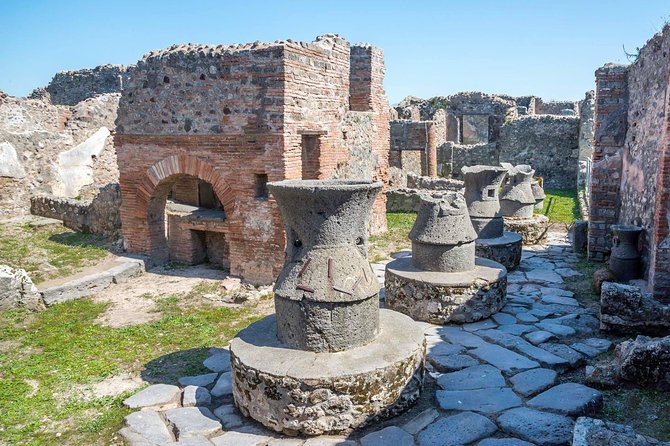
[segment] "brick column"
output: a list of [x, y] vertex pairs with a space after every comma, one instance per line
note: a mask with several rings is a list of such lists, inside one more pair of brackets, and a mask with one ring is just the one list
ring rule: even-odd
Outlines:
[[426, 165], [423, 174], [432, 177], [437, 177], [437, 127], [436, 123], [432, 121], [428, 121], [426, 124], [426, 146], [425, 150], [426, 156]]
[[628, 93], [627, 66], [608, 64], [596, 70], [596, 98], [594, 128], [594, 137], [590, 192], [588, 247], [589, 260], [604, 261], [611, 249], [611, 241], [610, 226], [617, 223], [620, 206], [620, 195], [622, 160], [622, 154], [627, 128]]

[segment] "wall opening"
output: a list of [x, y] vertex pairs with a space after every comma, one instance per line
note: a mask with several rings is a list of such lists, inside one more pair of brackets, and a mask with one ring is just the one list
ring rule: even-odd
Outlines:
[[320, 139], [319, 135], [302, 135], [301, 148], [302, 172], [302, 180], [319, 179], [320, 175]]
[[267, 174], [255, 174], [255, 198], [259, 200], [267, 200], [269, 196], [269, 193], [267, 185], [268, 181], [268, 177]]

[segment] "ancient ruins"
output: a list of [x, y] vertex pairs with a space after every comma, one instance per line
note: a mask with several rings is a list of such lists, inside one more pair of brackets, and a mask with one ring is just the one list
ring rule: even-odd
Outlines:
[[[131, 66], [108, 65], [56, 74], [48, 85], [23, 98], [0, 93], [0, 224], [35, 231], [55, 223], [105, 240], [106, 257], [90, 271], [76, 268], [56, 283], [39, 284], [30, 270], [0, 264], [0, 311], [29, 311], [38, 316], [136, 283], [145, 274], [169, 276], [172, 280], [148, 297], [131, 311], [149, 314], [182, 299], [203, 300], [223, 318], [232, 307], [243, 315], [215, 335], [218, 344], [160, 354], [151, 366], [179, 372], [164, 382], [143, 373], [140, 385], [115, 393], [118, 439], [130, 445], [383, 446], [669, 445], [670, 437], [657, 439], [636, 432], [641, 422], [614, 405], [620, 392], [654, 392], [667, 404], [670, 377], [670, 23], [644, 45], [630, 65], [606, 64], [595, 70], [594, 89], [578, 101], [547, 101], [539, 97], [467, 92], [423, 99], [411, 96], [391, 107], [384, 92], [384, 51], [370, 44], [352, 44], [337, 34], [324, 34], [307, 43], [288, 40], [222, 45], [180, 44], [149, 52]], [[212, 275], [200, 295], [180, 288], [181, 281], [198, 279], [203, 263]], [[219, 300], [230, 288], [255, 294], [255, 299]], [[73, 249], [89, 243], [51, 235], [47, 240]], [[568, 196], [567, 221], [551, 217], [559, 201]], [[176, 319], [189, 312], [186, 304], [169, 315]], [[371, 256], [372, 246], [389, 248]], [[13, 386], [34, 386], [18, 380]]]

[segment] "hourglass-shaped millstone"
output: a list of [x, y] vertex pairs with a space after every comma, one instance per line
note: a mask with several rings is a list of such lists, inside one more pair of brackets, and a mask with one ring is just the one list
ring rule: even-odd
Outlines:
[[498, 192], [502, 182], [507, 173], [507, 169], [497, 166], [475, 165], [477, 166], [466, 166], [461, 169], [464, 176], [465, 188], [464, 194], [472, 224], [479, 238], [496, 238], [503, 235], [504, 225], [500, 205]]
[[500, 163], [509, 170], [507, 178], [503, 184], [500, 199], [500, 204], [503, 216], [508, 217], [529, 218], [533, 216], [533, 211], [536, 201], [531, 186], [531, 180], [535, 171], [528, 165], [521, 165], [513, 166], [508, 163]]
[[293, 348], [314, 351], [340, 351], [370, 343], [379, 332], [379, 317], [378, 294], [380, 286], [367, 259], [367, 224], [373, 201], [383, 185], [378, 182], [340, 180], [285, 181], [269, 183], [268, 187], [280, 209], [286, 229], [287, 245], [285, 264], [275, 284], [275, 303], [278, 339]]
[[412, 240], [412, 257], [414, 266], [425, 271], [455, 272], [472, 270], [475, 266], [475, 241], [477, 235], [471, 223], [464, 197], [460, 193], [451, 192], [447, 193], [425, 194], [421, 196], [420, 206], [415, 224], [408, 237]]
[[535, 200], [535, 204], [534, 209], [543, 209], [543, 204], [546, 197], [542, 184], [542, 178], [533, 178], [531, 181], [531, 189]]

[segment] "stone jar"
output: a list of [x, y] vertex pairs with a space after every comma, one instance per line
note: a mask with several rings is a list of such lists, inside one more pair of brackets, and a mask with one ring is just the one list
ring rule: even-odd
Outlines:
[[502, 187], [502, 193], [500, 197], [500, 204], [503, 216], [507, 217], [526, 218], [532, 218], [536, 200], [533, 194], [531, 183], [534, 171], [529, 165], [518, 165], [514, 167], [506, 163], [504, 165], [508, 166], [508, 175]]
[[477, 235], [470, 220], [465, 199], [461, 194], [454, 192], [448, 193], [422, 194], [419, 210], [415, 224], [410, 232], [409, 237], [412, 242], [412, 257], [413, 265], [420, 270], [446, 272], [469, 271], [475, 269], [475, 242]]
[[504, 226], [499, 199], [499, 191], [501, 184], [507, 173], [507, 169], [497, 166], [475, 165], [477, 166], [466, 166], [461, 169], [464, 176], [465, 186], [464, 194], [468, 210], [473, 227], [479, 238], [497, 238], [503, 235]]
[[287, 244], [285, 264], [277, 279], [274, 289], [278, 339], [289, 347], [317, 352], [345, 350], [370, 343], [379, 333], [379, 307], [378, 294], [380, 288], [367, 258], [367, 231], [369, 215], [375, 198], [383, 183], [351, 180], [290, 180], [268, 183], [268, 188], [274, 197], [281, 212], [286, 230]]
[[612, 249], [609, 260], [609, 268], [614, 274], [618, 280], [623, 282], [640, 278], [641, 262], [640, 254], [638, 250], [638, 243], [639, 237], [642, 231], [642, 227], [629, 225], [613, 225], [611, 229], [613, 233], [612, 244]]
[[546, 197], [542, 184], [543, 182], [543, 178], [539, 177], [531, 179], [531, 189], [535, 200], [535, 204], [534, 208], [537, 209], [542, 210], [543, 208], [544, 201]]

